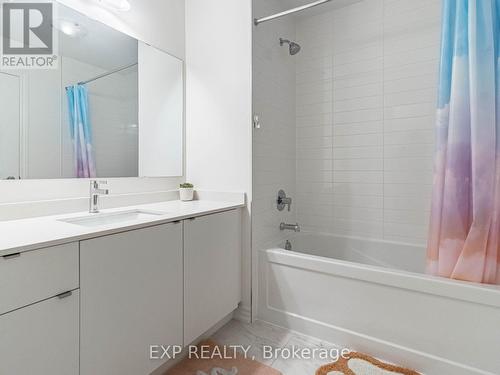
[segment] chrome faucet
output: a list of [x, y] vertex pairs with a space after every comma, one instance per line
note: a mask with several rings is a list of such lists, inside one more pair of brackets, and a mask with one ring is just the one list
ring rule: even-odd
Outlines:
[[90, 183], [90, 200], [89, 213], [98, 213], [99, 211], [98, 201], [100, 195], [109, 195], [109, 190], [107, 189], [102, 189], [101, 190], [100, 185], [107, 185], [107, 181], [103, 181], [91, 180]]
[[300, 227], [298, 223], [294, 224], [287, 224], [283, 222], [281, 223], [280, 224], [280, 229], [281, 231], [288, 230], [292, 230], [296, 232], [300, 232]]

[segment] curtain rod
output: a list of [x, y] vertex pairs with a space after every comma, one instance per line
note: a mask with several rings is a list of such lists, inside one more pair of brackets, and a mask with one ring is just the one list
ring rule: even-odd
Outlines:
[[138, 65], [138, 63], [134, 63], [129, 65], [104, 73], [88, 80], [84, 81], [78, 82], [78, 85], [83, 85], [94, 81], [104, 77], [108, 76], [112, 74], [117, 73], [130, 68], [134, 66]]
[[333, 0], [320, 0], [314, 2], [285, 11], [270, 16], [257, 19], [257, 18], [254, 19], [254, 23], [256, 26], [260, 24], [261, 23], [269, 21], [278, 18], [298, 12], [314, 7], [315, 7], [329, 2]]

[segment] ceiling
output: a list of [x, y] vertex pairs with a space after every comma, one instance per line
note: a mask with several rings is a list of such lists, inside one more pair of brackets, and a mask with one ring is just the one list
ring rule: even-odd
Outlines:
[[80, 13], [70, 8], [60, 5], [58, 6], [58, 18], [64, 20], [75, 22], [83, 26], [86, 31], [86, 35], [75, 38], [70, 37], [61, 32], [59, 33], [60, 53], [64, 55], [75, 59], [104, 69], [109, 70], [128, 65], [137, 62], [138, 44], [137, 40], [114, 29], [99, 22], [95, 21]]

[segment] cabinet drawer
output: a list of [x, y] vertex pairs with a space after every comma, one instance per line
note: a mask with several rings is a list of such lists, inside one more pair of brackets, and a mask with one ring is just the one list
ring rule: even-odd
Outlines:
[[72, 243], [63, 245], [25, 252], [17, 256], [6, 256], [0, 257], [0, 315], [13, 310], [57, 295], [66, 291], [75, 289], [79, 287], [78, 250], [78, 243]]
[[77, 290], [64, 298], [55, 297], [0, 316], [0, 375], [78, 375], [79, 321], [79, 291]]

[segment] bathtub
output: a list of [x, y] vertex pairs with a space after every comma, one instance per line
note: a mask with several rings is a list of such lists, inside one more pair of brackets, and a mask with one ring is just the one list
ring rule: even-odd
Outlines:
[[259, 277], [257, 319], [285, 327], [416, 369], [428, 375], [500, 374], [500, 287], [457, 281], [424, 275], [425, 248], [409, 244], [305, 233], [292, 237], [292, 251], [283, 250], [283, 244], [259, 251]]

